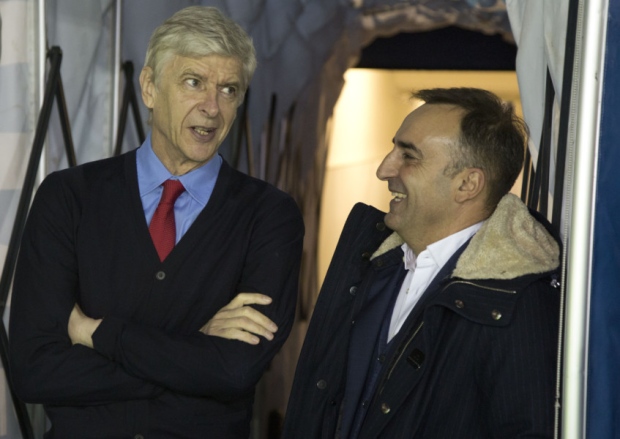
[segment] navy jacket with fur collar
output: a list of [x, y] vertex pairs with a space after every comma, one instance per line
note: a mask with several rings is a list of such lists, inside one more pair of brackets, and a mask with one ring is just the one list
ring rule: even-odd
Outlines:
[[539, 221], [535, 220], [517, 197], [507, 195], [476, 235], [457, 252], [436, 277], [393, 341], [385, 358], [370, 358], [377, 335], [364, 332], [371, 323], [368, 294], [385, 272], [402, 263], [401, 239], [383, 225], [383, 213], [362, 203], [355, 206], [346, 223], [317, 303], [298, 364], [286, 418], [284, 438], [291, 439], [340, 437], [341, 416], [348, 404], [362, 404], [357, 400], [348, 400], [347, 373], [360, 363], [364, 370], [374, 361], [382, 361], [381, 374], [373, 398], [365, 404], [366, 413], [359, 438], [553, 438], [554, 402], [559, 310], [559, 292], [556, 278], [560, 251], [556, 241]]

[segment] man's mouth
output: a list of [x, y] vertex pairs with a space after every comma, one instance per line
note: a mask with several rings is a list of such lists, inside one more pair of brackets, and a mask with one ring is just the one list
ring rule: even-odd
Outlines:
[[198, 134], [202, 136], [206, 136], [214, 132], [215, 128], [194, 127], [193, 127], [193, 130]]
[[393, 197], [393, 201], [397, 202], [401, 202], [403, 199], [407, 198], [407, 195], [403, 193], [392, 191], [391, 193]]

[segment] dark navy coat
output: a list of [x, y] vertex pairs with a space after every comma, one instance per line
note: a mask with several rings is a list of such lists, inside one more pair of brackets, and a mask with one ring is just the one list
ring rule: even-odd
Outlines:
[[[540, 438], [553, 437], [554, 406], [559, 308], [559, 293], [556, 270], [560, 257], [557, 243], [514, 197], [502, 202], [489, 222], [454, 255], [433, 281], [391, 344], [386, 354], [373, 359], [378, 327], [377, 319], [384, 318], [390, 300], [371, 297], [378, 283], [385, 282], [385, 272], [398, 277], [402, 259], [401, 241], [383, 224], [384, 213], [361, 203], [355, 206], [346, 223], [316, 305], [299, 361], [287, 412], [283, 438], [291, 439], [347, 437], [351, 412], [366, 411], [359, 438], [425, 438], [429, 439]], [[362, 399], [366, 374], [373, 362], [380, 362], [380, 373], [375, 390], [367, 401]], [[506, 229], [527, 222], [517, 236], [494, 233], [508, 221], [514, 221]], [[484, 277], [471, 279], [472, 273], [480, 273]], [[523, 236], [533, 226], [533, 236]], [[389, 287], [384, 294], [393, 294]]]

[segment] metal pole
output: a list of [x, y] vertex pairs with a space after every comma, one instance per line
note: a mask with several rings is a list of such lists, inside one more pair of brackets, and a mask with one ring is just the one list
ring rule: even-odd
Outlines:
[[[37, 5], [37, 19], [36, 52], [37, 78], [37, 83], [35, 89], [35, 102], [37, 102], [37, 111], [42, 108], [44, 100], [44, 91], [46, 87], [47, 46], [46, 9], [45, 0], [38, 0]], [[47, 174], [46, 159], [46, 152], [44, 145], [38, 169], [38, 180], [42, 181]]]
[[[600, 115], [600, 108], [608, 5], [606, 0], [588, 0], [580, 5], [580, 20], [582, 30], [581, 48], [575, 52], [576, 67], [577, 107], [575, 117], [575, 136], [574, 172], [571, 186], [572, 200], [570, 226], [568, 234], [566, 290], [567, 294], [566, 315], [565, 350], [563, 368], [563, 388], [562, 439], [580, 439], [586, 437], [587, 363], [588, 352], [589, 300], [591, 289], [593, 218], [595, 196]], [[577, 45], [581, 44], [577, 35]]]
[[111, 138], [109, 146], [109, 156], [113, 156], [119, 127], [120, 86], [121, 74], [121, 49], [122, 4], [122, 0], [115, 0], [114, 35], [113, 63], [112, 82], [112, 97], [111, 120], [112, 124], [111, 131]]

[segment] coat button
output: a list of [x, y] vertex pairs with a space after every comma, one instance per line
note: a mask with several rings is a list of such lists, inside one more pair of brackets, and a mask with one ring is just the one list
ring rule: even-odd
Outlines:
[[166, 275], [164, 271], [158, 271], [155, 276], [157, 280], [161, 280], [160, 281], [165, 279]]
[[463, 301], [458, 299], [456, 300], [455, 301], [455, 306], [460, 309], [464, 308], [464, 306], [465, 306]]
[[370, 252], [363, 252], [361, 256], [364, 261], [366, 261], [370, 260], [371, 254]]
[[380, 222], [376, 224], [376, 229], [379, 231], [383, 231], [387, 228], [386, 227], [385, 223], [381, 222]]
[[352, 286], [351, 288], [350, 286], [349, 293], [353, 296], [355, 296], [357, 291], [357, 286]]
[[496, 320], [500, 320], [502, 316], [501, 312], [497, 310], [493, 310], [491, 314], [493, 319]]
[[381, 404], [381, 410], [383, 414], [387, 414], [389, 413], [391, 409], [389, 405], [385, 402]]
[[141, 434], [136, 434], [134, 437], [134, 439], [144, 439], [144, 436]]
[[318, 381], [316, 385], [318, 389], [323, 390], [327, 387], [327, 384], [325, 380], [322, 379]]

